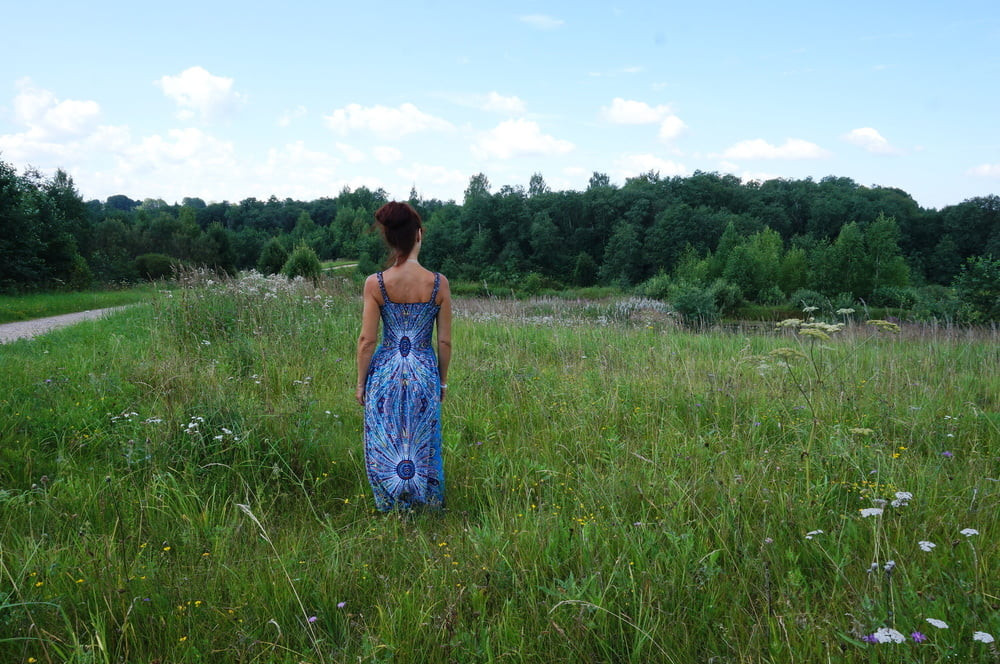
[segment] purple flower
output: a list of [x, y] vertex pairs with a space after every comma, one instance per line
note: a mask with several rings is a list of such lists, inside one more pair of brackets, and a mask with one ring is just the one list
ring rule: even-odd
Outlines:
[[954, 454], [950, 451], [945, 451], [941, 453], [941, 456], [948, 458], [950, 458], [954, 456]]
[[337, 604], [337, 608], [343, 609], [346, 605], [346, 601], [342, 601]]
[[910, 635], [914, 642], [921, 643], [927, 640], [927, 636], [918, 631], [914, 631]]
[[878, 643], [878, 639], [876, 638], [874, 634], [868, 634], [861, 636], [861, 641], [868, 643]]
[[311, 616], [306, 620], [310, 623], [314, 623], [318, 620], [317, 616]]

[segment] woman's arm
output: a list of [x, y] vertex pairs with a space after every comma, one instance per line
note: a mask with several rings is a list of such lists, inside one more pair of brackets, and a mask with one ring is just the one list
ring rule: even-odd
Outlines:
[[379, 303], [377, 297], [379, 291], [376, 275], [371, 275], [366, 280], [363, 292], [363, 305], [361, 331], [358, 342], [357, 353], [357, 372], [356, 399], [360, 405], [364, 405], [365, 386], [370, 363], [377, 341], [379, 318]]
[[450, 287], [446, 278], [442, 274], [439, 289], [439, 294], [441, 298], [440, 307], [437, 318], [437, 353], [440, 381], [442, 385], [441, 392], [441, 401], [445, 398], [448, 371], [452, 349], [451, 335], [452, 317]]

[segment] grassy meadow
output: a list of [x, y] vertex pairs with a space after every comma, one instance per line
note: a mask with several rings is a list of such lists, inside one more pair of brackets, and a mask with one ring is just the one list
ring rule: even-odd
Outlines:
[[457, 300], [451, 387], [443, 408], [447, 511], [376, 514], [364, 470], [360, 408], [352, 401], [360, 301], [355, 284], [330, 278], [319, 286], [252, 275], [225, 282], [194, 282], [112, 316], [0, 348], [0, 662], [548, 662], [998, 662], [1000, 629], [1000, 340], [995, 332], [908, 326], [899, 333], [829, 314], [847, 327], [778, 328], [765, 332], [683, 331], [664, 308], [645, 301]]
[[4, 323], [22, 321], [88, 310], [128, 305], [143, 301], [148, 301], [156, 296], [155, 287], [149, 284], [143, 284], [125, 289], [75, 292], [45, 293], [26, 295], [0, 295], [0, 324]]

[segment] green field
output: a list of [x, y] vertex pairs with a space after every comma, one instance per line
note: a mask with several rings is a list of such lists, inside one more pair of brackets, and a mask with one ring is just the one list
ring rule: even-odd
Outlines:
[[7, 296], [0, 295], [0, 323], [23, 321], [81, 311], [128, 305], [153, 299], [157, 293], [156, 286], [145, 284], [122, 290], [111, 290]]
[[859, 322], [809, 337], [791, 329], [685, 332], [664, 308], [646, 301], [457, 300], [451, 387], [443, 409], [447, 508], [443, 513], [375, 514], [362, 461], [361, 412], [352, 399], [360, 298], [349, 281], [328, 279], [319, 287], [260, 276], [175, 290], [119, 314], [0, 348], [0, 662], [994, 662], [1000, 653], [984, 634], [1000, 637], [1000, 456], [1000, 343], [996, 332], [926, 326], [895, 333]]

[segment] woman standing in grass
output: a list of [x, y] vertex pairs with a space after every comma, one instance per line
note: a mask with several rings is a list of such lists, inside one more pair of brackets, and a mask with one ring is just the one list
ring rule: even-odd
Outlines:
[[[410, 205], [391, 201], [375, 212], [375, 219], [391, 252], [388, 269], [367, 278], [364, 286], [362, 324], [357, 353], [357, 400], [364, 408], [364, 441], [367, 472], [378, 510], [386, 510], [424, 505], [439, 507], [444, 503], [444, 480], [441, 448], [440, 405], [447, 390], [446, 379], [451, 353], [451, 298], [447, 278], [422, 267], [418, 261], [423, 235], [421, 218]], [[437, 354], [432, 345], [433, 327], [437, 322]], [[380, 318], [382, 322], [382, 341], [376, 350], [376, 345]]]

